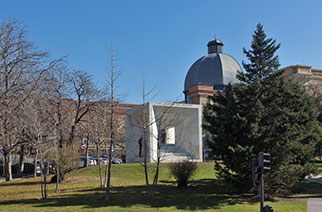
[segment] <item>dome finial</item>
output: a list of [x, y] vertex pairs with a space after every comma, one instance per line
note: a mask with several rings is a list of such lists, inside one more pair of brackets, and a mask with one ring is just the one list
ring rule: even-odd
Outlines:
[[215, 35], [215, 39], [208, 42], [207, 47], [208, 45], [208, 54], [217, 53], [222, 53], [222, 51], [223, 43], [219, 40], [216, 39], [216, 33]]

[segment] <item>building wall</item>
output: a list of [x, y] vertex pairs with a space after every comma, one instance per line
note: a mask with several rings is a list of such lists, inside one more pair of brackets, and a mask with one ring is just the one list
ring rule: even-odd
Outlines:
[[203, 85], [197, 84], [190, 87], [189, 88], [189, 103], [192, 104], [198, 104], [202, 105], [208, 102], [209, 98], [210, 95], [211, 97], [214, 93], [214, 91], [213, 86], [209, 85]]

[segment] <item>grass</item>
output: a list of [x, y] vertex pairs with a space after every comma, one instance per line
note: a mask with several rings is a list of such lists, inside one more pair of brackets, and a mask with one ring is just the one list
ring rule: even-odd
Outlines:
[[[41, 200], [40, 186], [39, 182], [40, 178], [32, 178], [0, 183], [0, 211], [81, 211], [135, 211], [139, 212], [143, 211], [187, 211], [250, 212], [259, 211], [258, 197], [254, 196], [243, 196], [234, 194], [232, 188], [216, 178], [213, 168], [213, 163], [200, 163], [196, 174], [191, 182], [189, 187], [182, 189], [176, 188], [174, 179], [171, 177], [167, 168], [167, 164], [161, 164], [161, 170], [157, 194], [153, 199], [147, 196], [144, 184], [144, 177], [143, 168], [138, 164], [121, 164], [112, 166], [112, 184], [110, 197], [110, 201], [106, 203], [104, 201], [105, 189], [99, 188], [98, 173], [98, 167], [94, 166], [77, 170], [69, 174], [65, 182], [61, 184], [59, 193], [54, 193], [55, 185], [49, 185], [49, 198], [46, 200]], [[309, 182], [303, 182], [301, 186], [304, 192], [287, 198], [278, 198], [273, 201], [264, 203], [273, 205], [275, 212], [295, 212], [306, 211], [306, 199], [312, 197], [322, 197], [322, 185], [316, 184]]]
[[319, 162], [316, 162], [316, 165], [318, 169], [319, 173], [322, 173], [322, 162], [321, 161], [317, 161]]

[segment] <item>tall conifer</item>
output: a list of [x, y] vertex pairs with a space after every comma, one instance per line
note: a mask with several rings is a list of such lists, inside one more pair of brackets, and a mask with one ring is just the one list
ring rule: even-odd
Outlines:
[[212, 134], [213, 142], [212, 146], [214, 153], [222, 159], [224, 165], [216, 164], [219, 177], [235, 185], [243, 191], [256, 191], [256, 186], [252, 181], [252, 166], [258, 165], [258, 152], [271, 152], [271, 171], [265, 175], [265, 188], [267, 193], [271, 195], [284, 194], [291, 191], [300, 180], [310, 173], [314, 172], [313, 155], [315, 144], [318, 139], [316, 131], [317, 117], [317, 109], [313, 98], [302, 91], [298, 85], [293, 83], [284, 81], [283, 72], [278, 71], [279, 61], [275, 53], [281, 45], [271, 38], [267, 39], [262, 25], [258, 24], [253, 36], [251, 50], [244, 50], [245, 55], [249, 59], [249, 63], [242, 62], [246, 73], [239, 73], [237, 77], [242, 83], [227, 86], [224, 95], [218, 94], [212, 98], [214, 104], [208, 104], [205, 108], [204, 116], [206, 123], [204, 127]]

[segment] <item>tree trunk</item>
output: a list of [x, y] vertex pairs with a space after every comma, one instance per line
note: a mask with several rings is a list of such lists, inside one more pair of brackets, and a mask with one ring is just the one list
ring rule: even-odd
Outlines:
[[44, 194], [43, 181], [43, 175], [42, 164], [41, 166], [41, 195], [43, 200], [44, 198]]
[[97, 161], [99, 168], [99, 175], [100, 185], [101, 189], [103, 187], [102, 176], [101, 169], [101, 165], [100, 160], [101, 162], [100, 157], [100, 151], [99, 142], [100, 144], [99, 140], [97, 140], [96, 145]]
[[[107, 181], [108, 169], [108, 164], [106, 164], [105, 169], [105, 174], [104, 183], [104, 187], [108, 186], [107, 185]], [[105, 154], [108, 155], [107, 141], [105, 141]]]
[[56, 187], [55, 191], [56, 193], [58, 192], [59, 180], [60, 175], [59, 168], [59, 156], [58, 145], [62, 144], [60, 143], [62, 142], [58, 142], [56, 145], [55, 149], [56, 151], [55, 150], [56, 158], [56, 178], [57, 176], [56, 181]]
[[5, 177], [6, 181], [11, 181], [12, 179], [12, 171], [11, 152], [10, 152], [4, 155], [5, 162], [4, 160], [5, 172]]
[[147, 192], [149, 196], [152, 196], [149, 183], [148, 174], [147, 159], [147, 146], [145, 137], [145, 133], [143, 133], [143, 137], [144, 149], [144, 169], [145, 177]]
[[47, 171], [45, 165], [43, 149], [42, 144], [43, 144], [42, 140], [42, 136], [41, 135], [37, 138], [39, 139], [38, 141], [40, 153], [41, 159], [41, 179], [42, 177], [41, 184], [42, 198], [45, 199], [47, 198], [46, 183], [46, 179]]
[[47, 160], [47, 170], [46, 168], [47, 172], [46, 170], [46, 175], [49, 175], [49, 167], [50, 163], [49, 165], [49, 160]]
[[17, 174], [18, 177], [22, 177], [24, 169], [24, 152], [25, 146], [26, 145], [22, 144], [20, 146], [20, 155], [19, 162], [19, 166]]
[[75, 131], [75, 125], [73, 124], [71, 128], [71, 131], [68, 143], [69, 145], [73, 144], [74, 137]]
[[153, 197], [155, 194], [155, 192], [157, 187], [159, 172], [160, 162], [160, 158], [158, 155], [157, 164], [157, 165], [154, 178], [152, 188], [151, 196]]
[[112, 150], [113, 140], [111, 140], [110, 142], [109, 153], [108, 159], [109, 157], [108, 164], [108, 173], [107, 177], [108, 175], [107, 179], [106, 192], [105, 201], [108, 201], [109, 200], [110, 186], [111, 169], [112, 157]]
[[36, 167], [37, 169], [38, 155], [38, 147], [36, 147], [36, 151], [34, 161], [34, 177], [38, 176], [37, 175], [37, 171]]
[[45, 199], [47, 199], [47, 176], [49, 173], [49, 163], [47, 159], [47, 165], [45, 165], [44, 181], [44, 187], [45, 195]]
[[46, 200], [47, 198], [47, 172], [48, 166], [45, 166], [44, 181], [44, 194]]
[[86, 141], [86, 159], [84, 165], [84, 167], [88, 167], [89, 153], [89, 138], [87, 138]]
[[112, 150], [115, 136], [114, 127], [114, 108], [115, 104], [114, 99], [115, 98], [114, 93], [114, 86], [115, 80], [114, 76], [115, 72], [114, 61], [114, 53], [113, 44], [111, 41], [111, 63], [110, 82], [110, 98], [111, 96], [110, 105], [110, 130], [109, 149], [109, 153], [108, 158], [109, 156], [108, 169], [108, 175], [106, 188], [106, 192], [105, 201], [107, 201], [109, 200], [110, 188], [111, 168], [112, 158]]

